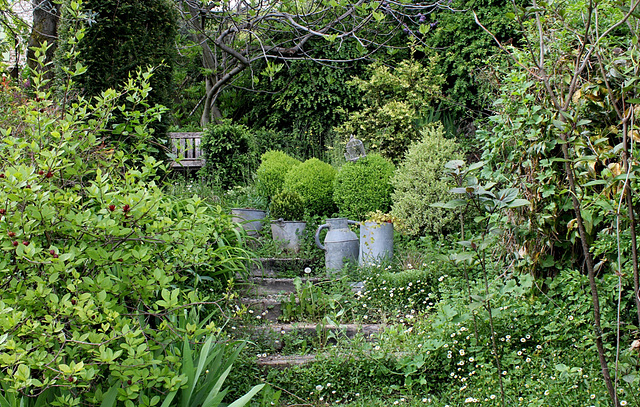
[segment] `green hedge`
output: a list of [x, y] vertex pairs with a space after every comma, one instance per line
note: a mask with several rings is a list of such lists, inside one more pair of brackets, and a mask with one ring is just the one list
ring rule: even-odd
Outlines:
[[252, 135], [244, 125], [234, 124], [229, 120], [222, 120], [219, 124], [215, 123], [208, 126], [202, 136], [201, 147], [205, 160], [205, 166], [200, 170], [200, 174], [219, 183], [222, 188], [227, 189], [240, 185], [247, 184], [256, 165], [256, 158], [254, 152]]
[[337, 171], [329, 164], [323, 162], [316, 158], [312, 158], [293, 168], [287, 173], [284, 188], [286, 190], [297, 192], [300, 196], [305, 204], [310, 215], [326, 216], [332, 214], [335, 210], [335, 205], [333, 201], [333, 182]]
[[445, 139], [442, 125], [428, 126], [422, 130], [422, 140], [411, 145], [401, 165], [397, 170], [392, 181], [395, 190], [392, 195], [393, 205], [392, 211], [394, 215], [402, 219], [406, 232], [413, 236], [428, 233], [441, 233], [451, 225], [456, 215], [454, 211], [430, 207], [434, 203], [440, 201], [447, 201], [450, 197], [448, 192], [450, 188], [449, 184], [442, 179], [444, 166], [448, 161], [462, 158], [457, 145], [453, 140]]
[[391, 181], [396, 167], [389, 161], [378, 154], [372, 154], [353, 162], [349, 162], [342, 166], [337, 175], [334, 182], [334, 199], [340, 215], [353, 219], [364, 220], [366, 213], [378, 210], [386, 212], [390, 209], [392, 188]]
[[256, 172], [256, 185], [260, 195], [269, 200], [275, 195], [281, 191], [284, 185], [286, 174], [294, 167], [302, 163], [298, 160], [281, 151], [272, 150], [264, 153], [261, 157], [261, 163]]

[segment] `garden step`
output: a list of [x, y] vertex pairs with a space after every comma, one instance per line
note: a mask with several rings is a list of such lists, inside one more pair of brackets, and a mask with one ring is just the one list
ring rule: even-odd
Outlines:
[[249, 269], [251, 276], [272, 277], [276, 277], [284, 275], [290, 276], [295, 275], [304, 276], [304, 269], [311, 264], [311, 260], [303, 258], [259, 258], [255, 259], [252, 259]]
[[[318, 355], [314, 354], [294, 355], [284, 355], [276, 354], [260, 356], [257, 359], [257, 366], [267, 369], [277, 369], [282, 370], [291, 367], [304, 365], [310, 363], [327, 356], [327, 354], [322, 353]], [[396, 352], [390, 355], [398, 359], [411, 355], [409, 352]], [[344, 357], [355, 357], [351, 355], [337, 355], [337, 357], [343, 356]], [[355, 355], [356, 360], [360, 358]], [[336, 358], [336, 355], [331, 356]]]
[[240, 303], [245, 305], [256, 317], [260, 314], [261, 319], [268, 321], [276, 322], [282, 313], [281, 306], [282, 299], [288, 299], [289, 295], [271, 295], [263, 298], [241, 298]]
[[281, 350], [286, 344], [289, 337], [294, 334], [307, 338], [312, 338], [317, 337], [319, 333], [328, 334], [329, 332], [340, 333], [347, 338], [352, 339], [360, 332], [366, 340], [370, 341], [374, 339], [376, 334], [382, 331], [385, 326], [381, 324], [341, 324], [338, 326], [323, 324], [309, 323], [275, 324], [271, 324], [259, 325], [251, 328], [252, 341], [258, 342], [277, 351]]
[[315, 355], [307, 354], [309, 355], [271, 355], [264, 357], [259, 357], [257, 360], [257, 366], [270, 369], [278, 369], [282, 370], [294, 366], [298, 366], [306, 364], [315, 361]]
[[[296, 291], [295, 289], [294, 278], [280, 278], [258, 277], [250, 277], [245, 281], [241, 281], [237, 284], [241, 289], [242, 294], [246, 296], [263, 297], [271, 295], [275, 295], [285, 293], [291, 293]], [[309, 278], [302, 278], [302, 283], [305, 284], [309, 281], [315, 284], [325, 280], [325, 279], [317, 277], [311, 277]]]

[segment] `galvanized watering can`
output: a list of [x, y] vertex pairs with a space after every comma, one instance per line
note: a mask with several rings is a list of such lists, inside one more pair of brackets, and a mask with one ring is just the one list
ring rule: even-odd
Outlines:
[[[357, 222], [343, 218], [335, 218], [331, 219], [327, 219], [325, 224], [319, 226], [315, 235], [315, 240], [316, 244], [320, 249], [325, 250], [325, 264], [328, 272], [335, 272], [340, 271], [344, 267], [345, 261], [350, 260], [357, 261], [359, 250], [359, 240], [355, 233], [349, 229], [348, 225], [353, 224], [357, 224]], [[320, 241], [320, 231], [325, 228], [329, 229], [324, 240], [324, 246]]]

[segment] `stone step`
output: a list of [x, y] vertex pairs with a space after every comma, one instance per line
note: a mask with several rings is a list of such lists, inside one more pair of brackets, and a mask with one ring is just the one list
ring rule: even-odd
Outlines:
[[[263, 297], [296, 292], [294, 278], [281, 278], [259, 277], [250, 277], [245, 281], [238, 282], [238, 286], [241, 290], [242, 295], [246, 297]], [[308, 281], [314, 284], [317, 284], [327, 279], [316, 277], [311, 277], [309, 278], [302, 278], [302, 284], [306, 285]]]
[[278, 369], [282, 370], [290, 367], [303, 365], [314, 361], [316, 356], [311, 354], [307, 355], [271, 355], [263, 357], [258, 357], [257, 362], [257, 366], [267, 369]]
[[283, 299], [288, 299], [289, 295], [273, 295], [268, 297], [258, 298], [241, 298], [240, 303], [246, 306], [249, 310], [253, 311], [253, 315], [260, 315], [262, 320], [276, 322], [282, 314], [281, 304]]
[[[318, 354], [288, 355], [275, 354], [267, 355], [268, 354], [258, 355], [256, 362], [258, 366], [267, 369], [278, 369], [282, 370], [290, 367], [308, 364], [321, 359], [329, 357], [334, 358], [351, 358], [360, 359], [362, 356], [355, 356], [351, 354], [330, 353], [322, 353]], [[393, 358], [400, 359], [413, 356], [411, 352], [393, 352], [385, 355]], [[364, 353], [367, 354], [371, 354], [371, 350]]]
[[256, 259], [252, 259], [249, 269], [250, 274], [254, 276], [270, 277], [289, 276], [305, 276], [305, 269], [311, 264], [311, 260], [302, 258], [258, 258]]
[[[279, 351], [283, 349], [291, 335], [295, 334], [303, 337], [312, 339], [320, 334], [326, 335], [331, 332], [335, 335], [340, 334], [349, 339], [353, 339], [359, 333], [363, 335], [366, 340], [371, 341], [375, 340], [375, 335], [383, 330], [385, 326], [381, 324], [341, 324], [337, 326], [325, 324], [307, 323], [299, 323], [287, 324], [271, 323], [253, 327], [245, 331], [251, 336], [251, 340], [264, 346]], [[336, 341], [325, 337], [326, 343], [333, 343]]]

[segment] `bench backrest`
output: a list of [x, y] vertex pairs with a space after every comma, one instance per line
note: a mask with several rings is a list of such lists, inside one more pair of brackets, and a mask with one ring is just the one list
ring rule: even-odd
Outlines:
[[172, 132], [169, 133], [172, 143], [172, 153], [181, 160], [178, 162], [173, 162], [171, 167], [178, 168], [182, 167], [189, 168], [201, 168], [204, 164], [204, 160], [200, 146], [202, 132]]

